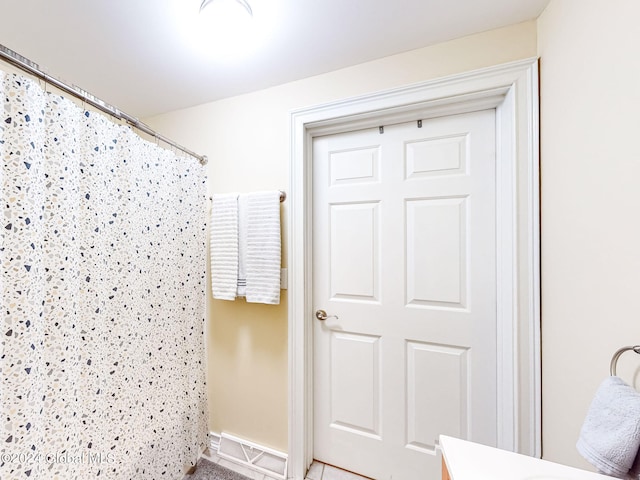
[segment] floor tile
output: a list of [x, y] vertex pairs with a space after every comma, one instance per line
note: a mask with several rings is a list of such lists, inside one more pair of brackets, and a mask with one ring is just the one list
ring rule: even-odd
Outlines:
[[323, 475], [321, 480], [365, 480], [365, 478], [350, 472], [343, 470], [337, 468], [329, 465], [325, 465]]
[[323, 471], [324, 467], [324, 464], [316, 461], [314, 461], [310, 467], [307, 473], [306, 480], [322, 480]]

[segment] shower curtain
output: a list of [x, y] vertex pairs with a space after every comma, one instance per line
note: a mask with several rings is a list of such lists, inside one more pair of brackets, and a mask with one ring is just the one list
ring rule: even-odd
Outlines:
[[127, 127], [112, 122], [100, 113], [85, 111], [67, 98], [44, 91], [38, 82], [17, 75], [0, 72], [0, 151], [3, 161], [0, 182], [2, 199], [0, 296], [2, 301], [0, 414], [1, 479], [181, 479], [184, 466], [195, 462], [207, 439], [203, 339], [205, 284], [205, 172], [196, 159], [182, 157], [142, 139]]

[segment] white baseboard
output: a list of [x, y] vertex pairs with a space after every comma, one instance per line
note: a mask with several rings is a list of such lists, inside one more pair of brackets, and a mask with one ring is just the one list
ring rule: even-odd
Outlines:
[[287, 470], [287, 454], [223, 432], [220, 435], [211, 431], [209, 435], [210, 441], [210, 450], [212, 454], [217, 454], [220, 458], [228, 460], [233, 463], [224, 465], [233, 470], [233, 464], [239, 465], [238, 473], [245, 473], [246, 469], [265, 474], [271, 478], [286, 480]]
[[220, 441], [221, 439], [220, 435], [210, 431], [209, 436], [209, 447], [211, 452], [213, 453], [213, 452], [217, 453], [220, 445]]

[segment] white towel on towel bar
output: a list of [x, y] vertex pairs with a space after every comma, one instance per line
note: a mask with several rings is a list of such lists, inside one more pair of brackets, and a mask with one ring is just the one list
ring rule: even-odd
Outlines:
[[634, 463], [640, 448], [640, 393], [616, 376], [606, 378], [599, 387], [590, 406], [578, 439], [577, 448], [580, 453], [602, 473], [620, 478], [630, 478], [628, 474]]
[[240, 194], [238, 198], [238, 265], [237, 288], [237, 295], [244, 297], [246, 296], [246, 263], [247, 241], [248, 213], [248, 206], [249, 194]]
[[244, 260], [244, 264], [246, 272], [246, 301], [252, 303], [279, 304], [280, 300], [281, 233], [280, 218], [280, 191], [275, 191], [250, 193], [247, 198], [247, 231], [246, 254]]
[[238, 193], [226, 194], [213, 195], [212, 199], [210, 233], [211, 275], [212, 294], [215, 299], [235, 300], [237, 293], [238, 265]]

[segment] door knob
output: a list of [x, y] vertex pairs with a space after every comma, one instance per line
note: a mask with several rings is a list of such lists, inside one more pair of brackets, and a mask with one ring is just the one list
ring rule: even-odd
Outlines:
[[338, 315], [328, 315], [325, 310], [319, 309], [315, 312], [315, 314], [316, 318], [321, 321], [325, 321], [329, 318], [334, 318], [338, 319]]

